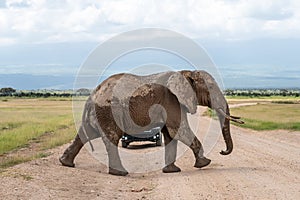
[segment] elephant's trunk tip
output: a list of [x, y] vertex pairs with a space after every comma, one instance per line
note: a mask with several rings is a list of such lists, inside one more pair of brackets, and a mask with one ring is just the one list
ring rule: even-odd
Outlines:
[[225, 150], [224, 152], [223, 150], [219, 153], [222, 155], [229, 155], [232, 151], [232, 149], [228, 149], [230, 150]]

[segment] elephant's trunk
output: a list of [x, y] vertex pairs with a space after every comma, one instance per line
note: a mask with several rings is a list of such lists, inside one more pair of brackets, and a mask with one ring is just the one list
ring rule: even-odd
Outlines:
[[[229, 110], [227, 102], [225, 101], [223, 108], [221, 108], [215, 109], [217, 113], [220, 123], [222, 131], [222, 133], [226, 146], [226, 150], [222, 150], [220, 153], [220, 154], [225, 155], [227, 155], [231, 153], [233, 149], [233, 144], [230, 131], [230, 125]], [[224, 109], [226, 110], [224, 113]]]
[[243, 124], [244, 122], [240, 120], [239, 119], [238, 117], [230, 116], [229, 111], [228, 105], [226, 105], [226, 112], [224, 112], [221, 108], [217, 110], [218, 115], [221, 123], [223, 137], [225, 141], [226, 145], [226, 149], [224, 152], [223, 149], [220, 153], [220, 154], [225, 155], [227, 155], [231, 153], [233, 149], [233, 144], [230, 131], [230, 121], [235, 121], [235, 122]]
[[226, 118], [225, 119], [224, 124], [222, 128], [222, 134], [226, 144], [226, 148], [225, 152], [223, 149], [220, 153], [220, 154], [225, 155], [227, 155], [231, 153], [233, 149], [233, 144], [230, 131], [230, 120]]

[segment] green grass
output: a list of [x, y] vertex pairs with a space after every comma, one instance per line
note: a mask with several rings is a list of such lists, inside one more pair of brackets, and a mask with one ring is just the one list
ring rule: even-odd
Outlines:
[[13, 150], [25, 147], [33, 140], [37, 140], [45, 134], [53, 133], [58, 140], [62, 138], [62, 142], [66, 142], [66, 138], [70, 140], [71, 136], [64, 130], [66, 129], [71, 132], [71, 135], [74, 135], [74, 129], [71, 102], [69, 101], [50, 101], [31, 99], [16, 99], [5, 102], [0, 102], [0, 155], [2, 155]]
[[260, 131], [261, 130], [273, 130], [282, 129], [287, 130], [300, 131], [300, 124], [297, 122], [285, 123], [281, 123], [269, 121], [262, 121], [251, 119], [246, 119], [248, 118], [244, 119], [245, 123], [242, 127], [249, 128], [251, 129]]
[[10, 156], [3, 159], [2, 160], [0, 163], [0, 170], [2, 170], [2, 171], [6, 168], [10, 167], [26, 162], [36, 159], [40, 158], [44, 158], [50, 155], [50, 153], [46, 152], [38, 152], [35, 154], [31, 155], [27, 155], [23, 156], [17, 155]]
[[30, 142], [28, 141], [34, 140], [49, 132], [59, 132], [59, 129], [63, 129], [66, 125], [68, 126], [72, 126], [72, 115], [51, 116], [45, 117], [40, 114], [36, 113], [35, 117], [31, 116], [30, 118], [28, 115], [28, 122], [23, 121], [23, 123], [21, 126], [14, 128], [2, 130], [0, 133], [0, 155], [12, 150], [26, 146]]
[[16, 128], [21, 126], [23, 124], [20, 122], [8, 122], [6, 123], [1, 123], [0, 126], [0, 131], [12, 129]]
[[40, 146], [42, 150], [45, 150], [50, 149], [55, 147], [60, 146], [68, 142], [75, 137], [75, 133], [76, 133], [75, 127], [67, 127], [69, 128], [62, 129], [59, 131], [52, 132], [49, 136], [44, 138], [41, 140], [41, 144]]
[[19, 157], [15, 156], [17, 157], [11, 157], [2, 161], [0, 164], [0, 169], [4, 169], [15, 165], [20, 164], [24, 162], [27, 162], [33, 159], [32, 157]]
[[[72, 111], [72, 101], [66, 100], [52, 99], [48, 100], [44, 99], [23, 99], [12, 98], [5, 101], [0, 101], [0, 169], [2, 170], [8, 167], [34, 159], [48, 156], [47, 150], [63, 144], [67, 143], [73, 139], [76, 133]], [[27, 155], [26, 153], [23, 155], [18, 152], [20, 148], [29, 147], [29, 146], [34, 149]], [[23, 148], [21, 152], [25, 151]]]
[[245, 124], [239, 126], [256, 130], [270, 130], [283, 129], [287, 130], [300, 131], [300, 104], [295, 104], [287, 103], [289, 104], [279, 103], [264, 103], [259, 105], [240, 107], [231, 109], [231, 115], [241, 116], [245, 123]]

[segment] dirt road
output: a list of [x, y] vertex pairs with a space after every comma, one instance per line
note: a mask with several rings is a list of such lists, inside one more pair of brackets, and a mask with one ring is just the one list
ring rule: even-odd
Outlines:
[[[234, 142], [234, 152], [228, 156], [222, 156], [218, 152], [226, 147], [221, 136], [210, 152], [204, 143], [208, 158], [212, 159], [212, 163], [204, 169], [197, 169], [193, 167], [194, 159], [190, 149], [178, 159], [177, 164], [183, 171], [175, 174], [163, 174], [160, 170], [147, 173], [132, 173], [125, 177], [118, 177], [107, 174], [107, 168], [92, 157], [85, 148], [76, 159], [76, 168], [61, 167], [57, 159], [67, 145], [53, 150], [52, 155], [46, 158], [36, 160], [13, 167], [0, 174], [0, 199], [119, 199], [300, 199], [300, 132], [279, 131], [257, 132], [232, 126], [232, 134]], [[204, 136], [212, 119], [202, 117], [197, 134], [202, 141]], [[139, 149], [129, 149], [125, 151], [148, 152], [160, 147]], [[189, 118], [192, 126], [199, 121], [199, 114]], [[221, 130], [211, 130], [219, 134]], [[137, 165], [144, 165], [136, 160]]]

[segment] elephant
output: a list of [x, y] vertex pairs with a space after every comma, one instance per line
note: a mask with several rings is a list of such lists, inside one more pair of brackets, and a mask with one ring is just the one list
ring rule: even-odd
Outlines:
[[219, 154], [226, 155], [231, 153], [233, 149], [233, 143], [230, 131], [230, 120], [239, 123], [243, 123], [239, 117], [230, 116], [229, 106], [223, 94], [214, 78], [207, 71], [197, 70], [194, 71], [186, 70], [180, 71], [171, 71], [142, 76], [126, 73], [116, 74], [109, 77], [96, 87], [86, 102], [82, 118], [82, 123], [72, 144], [67, 148], [59, 159], [63, 166], [74, 167], [74, 160], [76, 156], [85, 143], [90, 142], [92, 149], [93, 147], [90, 141], [101, 136], [104, 143], [108, 154], [108, 169], [109, 174], [124, 176], [129, 174], [123, 166], [119, 155], [118, 146], [119, 141], [123, 134], [128, 133], [132, 134], [155, 127], [160, 126], [162, 134], [164, 138], [165, 164], [162, 170], [165, 173], [181, 172], [181, 169], [175, 165], [177, 150], [177, 143], [180, 141], [189, 147], [193, 152], [195, 159], [194, 167], [198, 168], [202, 168], [210, 164], [211, 160], [205, 157], [203, 147], [201, 143], [194, 134], [188, 123], [187, 117], [187, 113], [195, 114], [197, 109], [197, 105], [205, 106], [215, 110], [219, 120], [223, 137], [226, 145], [226, 150], [222, 150]]

